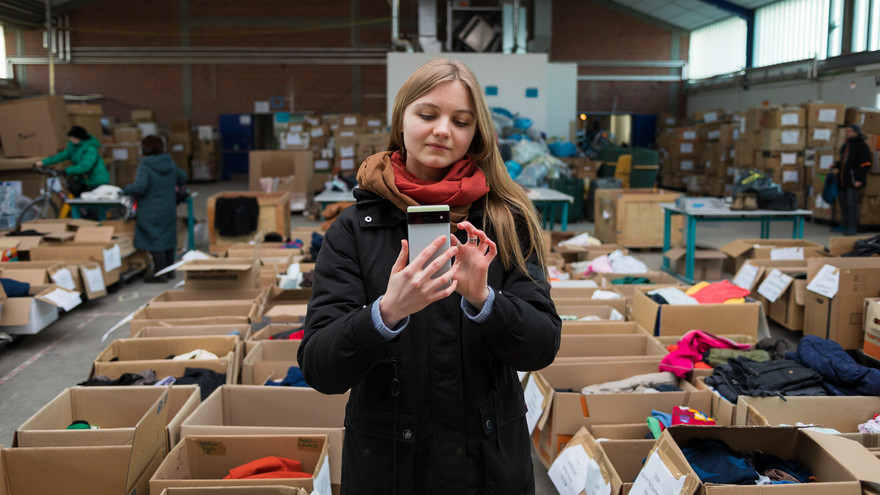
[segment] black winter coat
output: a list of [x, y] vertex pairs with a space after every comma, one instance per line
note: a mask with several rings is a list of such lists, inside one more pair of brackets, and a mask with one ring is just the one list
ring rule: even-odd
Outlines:
[[165, 251], [175, 249], [177, 242], [176, 213], [177, 207], [175, 186], [186, 184], [187, 174], [176, 165], [168, 153], [155, 155], [143, 156], [138, 166], [134, 183], [124, 186], [123, 193], [138, 198], [134, 244], [136, 248], [147, 251]]
[[[342, 493], [421, 494], [534, 494], [534, 480], [523, 390], [515, 370], [541, 370], [554, 360], [560, 341], [561, 323], [549, 295], [549, 286], [533, 259], [529, 267], [537, 283], [519, 271], [504, 271], [497, 258], [489, 268], [488, 281], [497, 296], [487, 322], [476, 324], [461, 311], [461, 297], [456, 293], [410, 316], [410, 321], [400, 336], [388, 343], [380, 337], [371, 320], [371, 305], [385, 292], [392, 267], [407, 231], [405, 214], [386, 199], [358, 189], [356, 206], [343, 211], [327, 232], [316, 262], [313, 290], [298, 359], [308, 385], [331, 395], [352, 389], [346, 409], [342, 475]], [[482, 199], [472, 206], [468, 220], [492, 237], [491, 228], [483, 228]]]
[[842, 164], [840, 171], [840, 186], [843, 188], [853, 187], [853, 182], [861, 182], [863, 188], [866, 181], [867, 171], [871, 164], [872, 159], [869, 147], [865, 141], [865, 136], [861, 134], [849, 140], [840, 148], [840, 164]]

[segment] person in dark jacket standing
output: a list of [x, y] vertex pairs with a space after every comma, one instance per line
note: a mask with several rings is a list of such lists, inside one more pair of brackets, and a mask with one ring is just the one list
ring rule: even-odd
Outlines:
[[[170, 155], [164, 152], [164, 143], [158, 136], [150, 135], [143, 139], [141, 145], [143, 156], [138, 166], [134, 182], [123, 188], [123, 194], [133, 196], [138, 199], [134, 244], [136, 248], [150, 252], [154, 266], [154, 272], [158, 272], [174, 262], [177, 243], [176, 215], [177, 205], [176, 186], [183, 186], [187, 180], [187, 173], [176, 166]], [[165, 282], [171, 274], [146, 278], [144, 282]]]
[[[327, 231], [317, 258], [303, 341], [297, 357], [307, 384], [326, 394], [350, 393], [346, 411], [341, 484], [343, 494], [534, 494], [534, 478], [523, 388], [516, 372], [542, 369], [554, 360], [560, 341], [561, 322], [550, 296], [545, 274], [542, 233], [535, 210], [525, 193], [508, 175], [494, 139], [493, 123], [481, 88], [471, 70], [456, 60], [433, 59], [415, 71], [403, 84], [394, 102], [388, 151], [372, 155], [359, 167], [355, 207], [345, 209]], [[423, 264], [443, 244], [440, 236], [408, 264], [406, 206], [448, 204], [451, 211], [451, 247], [430, 264]], [[455, 258], [451, 269], [432, 279], [446, 261]]]
[[101, 143], [85, 129], [79, 126], [73, 126], [68, 133], [68, 142], [66, 148], [57, 154], [35, 163], [36, 166], [46, 166], [70, 160], [71, 165], [64, 170], [64, 174], [69, 177], [67, 187], [69, 192], [78, 198], [82, 192], [89, 191], [99, 186], [110, 183], [109, 174], [100, 152]]
[[830, 229], [834, 232], [842, 232], [846, 235], [856, 235], [860, 217], [859, 207], [860, 191], [865, 185], [868, 169], [871, 165], [871, 152], [859, 125], [853, 124], [846, 127], [846, 143], [840, 148], [840, 161], [836, 162], [834, 172], [839, 173], [839, 182], [840, 192], [838, 198], [841, 215], [840, 226]]

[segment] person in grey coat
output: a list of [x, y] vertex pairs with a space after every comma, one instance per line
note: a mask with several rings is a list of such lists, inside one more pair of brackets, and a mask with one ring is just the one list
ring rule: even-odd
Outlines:
[[[164, 143], [158, 136], [150, 135], [142, 140], [142, 158], [138, 166], [134, 183], [123, 187], [123, 193], [137, 198], [137, 213], [134, 243], [136, 248], [150, 252], [154, 266], [155, 273], [173, 263], [177, 243], [176, 214], [177, 199], [176, 186], [183, 186], [188, 178], [186, 172], [176, 166], [170, 155], [164, 152]], [[167, 274], [162, 276], [145, 278], [145, 282], [164, 282], [174, 275]]]

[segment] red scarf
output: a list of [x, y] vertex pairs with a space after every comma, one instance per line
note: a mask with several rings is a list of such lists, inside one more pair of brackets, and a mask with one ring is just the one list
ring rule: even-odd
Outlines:
[[401, 156], [400, 152], [394, 152], [391, 156], [391, 162], [394, 168], [395, 185], [401, 193], [411, 198], [421, 205], [444, 204], [452, 207], [469, 205], [490, 191], [485, 176], [468, 155], [450, 166], [445, 177], [439, 181], [421, 180], [407, 170]]

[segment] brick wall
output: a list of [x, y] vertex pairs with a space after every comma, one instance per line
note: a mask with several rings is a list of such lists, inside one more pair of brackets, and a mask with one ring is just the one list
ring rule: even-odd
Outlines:
[[[353, 10], [350, 0], [327, 0], [316, 2], [213, 0], [189, 0], [189, 12], [180, 13], [179, 0], [154, 0], [150, 2], [119, 2], [115, 0], [97, 0], [83, 4], [70, 14], [71, 40], [74, 47], [159, 47], [182, 46], [182, 30], [188, 33], [190, 47], [284, 47], [341, 48], [355, 46], [390, 48], [390, 8], [386, 2], [363, 1]], [[294, 109], [321, 113], [357, 111], [365, 113], [385, 112], [385, 66], [293, 65], [280, 60], [276, 65], [190, 65], [191, 95], [184, 95], [185, 70], [178, 65], [56, 65], [56, 93], [101, 94], [105, 113], [126, 121], [132, 108], [152, 107], [161, 123], [184, 114], [184, 97], [191, 97], [194, 124], [216, 124], [219, 113], [251, 112], [255, 101], [281, 96], [287, 99], [293, 94]], [[554, 0], [553, 8], [551, 60], [670, 60], [671, 35], [668, 31], [585, 0]], [[669, 83], [579, 82], [578, 111], [617, 111], [651, 113], [666, 111], [671, 102]], [[48, 92], [48, 69], [43, 65], [26, 66], [28, 88]], [[417, 0], [401, 1], [401, 28], [404, 34], [413, 32]], [[24, 47], [25, 55], [44, 56], [40, 31], [26, 31]], [[16, 37], [11, 29], [6, 36], [8, 54], [17, 54]], [[681, 58], [687, 55], [687, 36], [681, 37]], [[351, 27], [352, 18], [359, 23], [373, 19], [379, 22]], [[597, 73], [612, 73], [605, 69], [588, 69]], [[632, 69], [622, 69], [624, 73], [638, 73]], [[287, 25], [277, 19], [291, 19]]]

